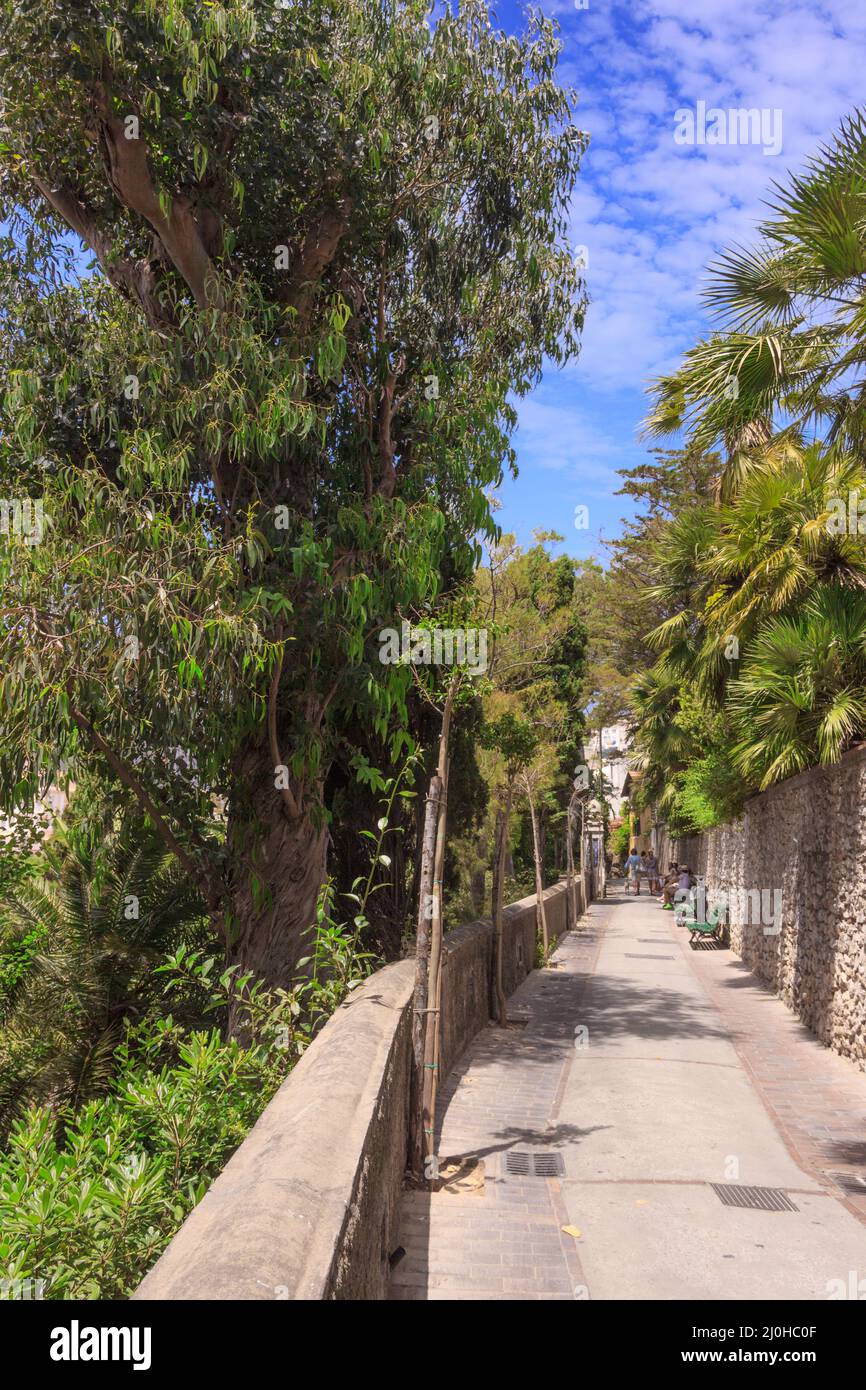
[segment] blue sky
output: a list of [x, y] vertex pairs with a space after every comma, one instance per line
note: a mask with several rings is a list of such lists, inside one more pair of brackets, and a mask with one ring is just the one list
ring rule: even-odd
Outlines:
[[[579, 90], [578, 124], [592, 136], [571, 208], [572, 244], [587, 247], [590, 303], [579, 360], [562, 371], [549, 367], [536, 391], [519, 404], [520, 426], [515, 440], [521, 475], [502, 486], [499, 524], [528, 544], [535, 528], [560, 530], [572, 555], [604, 554], [598, 537], [615, 535], [630, 499], [615, 497], [617, 467], [632, 466], [648, 456], [637, 436], [648, 403], [643, 389], [651, 378], [676, 366], [683, 351], [709, 328], [699, 297], [706, 265], [731, 242], [751, 243], [772, 181], [801, 166], [812, 151], [831, 136], [844, 115], [866, 99], [866, 0], [827, 0], [826, 4], [786, 0], [631, 0], [590, 0], [582, 10], [571, 0], [540, 0], [539, 8], [562, 25], [561, 79]], [[685, 146], [674, 141], [677, 109], [695, 109], [699, 101], [723, 110], [746, 107], [781, 111], [782, 147], [777, 155], [765, 154], [761, 144]], [[513, 33], [523, 28], [522, 5], [503, 0], [495, 8], [500, 25]], [[589, 508], [589, 529], [574, 528], [574, 508]]]

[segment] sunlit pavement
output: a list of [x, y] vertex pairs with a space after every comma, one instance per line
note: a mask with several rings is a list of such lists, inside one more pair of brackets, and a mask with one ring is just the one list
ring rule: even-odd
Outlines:
[[[686, 936], [656, 899], [615, 896], [591, 908], [578, 933], [565, 937], [548, 970], [534, 972], [510, 999], [511, 1028], [485, 1028], [448, 1079], [440, 1110], [439, 1166], [466, 1159], [456, 1189], [406, 1195], [400, 1241], [406, 1252], [393, 1271], [392, 1297], [404, 1299], [728, 1299], [827, 1298], [866, 1279], [866, 1195], [856, 1196], [858, 1173], [866, 1177], [866, 1075], [819, 1044], [728, 950], [690, 951]], [[776, 1203], [782, 1210], [727, 1205], [714, 1185], [769, 1189], [745, 1199]], [[541, 1166], [562, 1165], [559, 1178], [508, 1172], [509, 1155], [541, 1156]], [[484, 1161], [483, 1188], [470, 1162], [472, 1156]], [[848, 1174], [849, 1194], [828, 1174]]]

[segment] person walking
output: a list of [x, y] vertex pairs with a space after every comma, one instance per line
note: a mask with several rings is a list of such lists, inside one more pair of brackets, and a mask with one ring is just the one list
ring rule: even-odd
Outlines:
[[628, 892], [628, 885], [633, 884], [635, 895], [639, 895], [640, 889], [640, 881], [642, 862], [641, 857], [635, 849], [632, 849], [625, 863], [625, 867], [627, 875], [626, 892]]

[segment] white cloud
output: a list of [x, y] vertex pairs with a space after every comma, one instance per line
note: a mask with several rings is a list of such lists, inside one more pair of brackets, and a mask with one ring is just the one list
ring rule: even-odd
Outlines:
[[[752, 242], [772, 182], [799, 165], [860, 98], [862, 57], [851, 37], [866, 34], [866, 8], [856, 0], [819, 4], [761, 0], [749, 7], [720, 5], [717, 0], [640, 0], [601, 6], [590, 1], [590, 10], [575, 13], [567, 3], [542, 6], [560, 19], [569, 74], [586, 97], [579, 116], [593, 136], [572, 207], [572, 241], [590, 248], [589, 286], [592, 295], [580, 367], [580, 378], [597, 387], [639, 386], [651, 364], [666, 363], [706, 326], [699, 295], [705, 267], [731, 241]], [[759, 145], [690, 148], [674, 143], [675, 111], [700, 101], [726, 109], [756, 106], [782, 110], [783, 148], [778, 157], [766, 156]]]
[[[620, 515], [614, 469], [634, 463], [645, 452], [635, 444], [635, 433], [648, 407], [642, 392], [649, 378], [675, 368], [684, 350], [710, 327], [700, 296], [708, 264], [729, 244], [754, 242], [773, 180], [784, 182], [788, 170], [800, 168], [820, 143], [830, 139], [844, 116], [864, 100], [862, 78], [866, 15], [865, 0], [754, 0], [749, 6], [710, 0], [589, 0], [589, 10], [576, 12], [569, 0], [541, 0], [542, 10], [559, 18], [563, 40], [561, 79], [578, 87], [577, 123], [592, 135], [571, 207], [570, 240], [589, 249], [588, 287], [591, 297], [579, 360], [561, 373], [547, 376], [536, 396], [520, 404], [519, 459], [565, 506], [563, 487], [577, 473], [585, 490], [609, 488], [607, 520]], [[682, 147], [673, 141], [676, 109], [699, 101], [728, 110], [737, 107], [780, 108], [783, 114], [783, 147], [777, 158], [765, 155], [759, 146]]]

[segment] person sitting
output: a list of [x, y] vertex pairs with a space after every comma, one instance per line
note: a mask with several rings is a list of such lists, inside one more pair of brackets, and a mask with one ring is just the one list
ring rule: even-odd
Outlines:
[[668, 872], [663, 885], [663, 907], [667, 910], [673, 910], [674, 902], [674, 896], [678, 887], [679, 867], [674, 861], [669, 864]]
[[691, 872], [689, 866], [680, 864], [673, 900], [679, 918], [683, 920], [694, 920], [694, 896], [693, 891], [696, 881]]
[[690, 892], [695, 883], [695, 880], [692, 875], [690, 869], [687, 865], [680, 865], [678, 877], [678, 889], [682, 892]]

